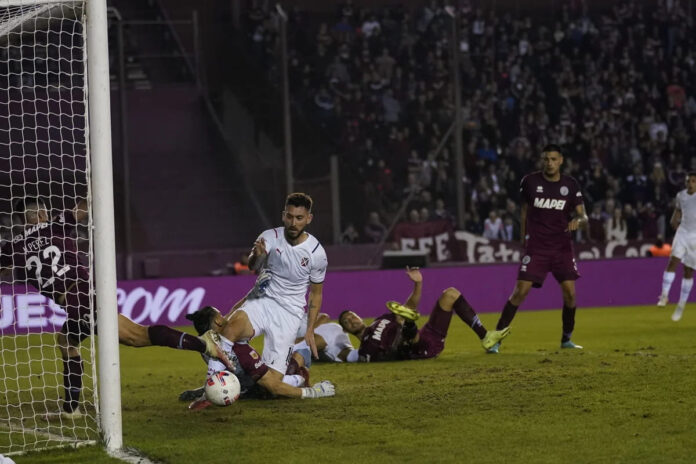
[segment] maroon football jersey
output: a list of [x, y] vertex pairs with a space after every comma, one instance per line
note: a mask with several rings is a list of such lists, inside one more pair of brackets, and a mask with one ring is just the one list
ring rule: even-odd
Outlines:
[[27, 225], [21, 233], [13, 236], [12, 240], [6, 243], [0, 252], [0, 266], [5, 267], [13, 267], [16, 271], [16, 277], [28, 283], [34, 287], [44, 296], [53, 299], [64, 294], [79, 280], [89, 281], [89, 271], [87, 266], [80, 263], [76, 239], [74, 237], [76, 230], [76, 220], [70, 211], [53, 221], [34, 225]]
[[396, 317], [393, 313], [388, 313], [379, 317], [369, 326], [365, 330], [361, 339], [361, 344], [358, 353], [361, 362], [368, 362], [387, 361], [397, 358], [397, 349], [401, 340], [402, 326], [396, 321]]
[[583, 203], [583, 198], [577, 181], [570, 176], [562, 175], [559, 181], [552, 182], [545, 179], [541, 171], [537, 171], [526, 176], [522, 180], [520, 189], [522, 200], [528, 205], [526, 221], [526, 247], [528, 252], [561, 251], [572, 249], [571, 235], [568, 229], [568, 223], [572, 219], [576, 206]]

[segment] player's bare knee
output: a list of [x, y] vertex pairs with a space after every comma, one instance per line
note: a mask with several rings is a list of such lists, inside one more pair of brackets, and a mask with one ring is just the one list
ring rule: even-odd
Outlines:
[[451, 310], [455, 301], [458, 299], [461, 294], [456, 288], [451, 287], [444, 290], [439, 299], [438, 303], [440, 307], [445, 310]]

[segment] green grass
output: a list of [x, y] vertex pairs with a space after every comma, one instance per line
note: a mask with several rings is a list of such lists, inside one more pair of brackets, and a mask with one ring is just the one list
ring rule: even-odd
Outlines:
[[[204, 367], [196, 355], [161, 348], [121, 350], [125, 443], [142, 451], [150, 459], [166, 463], [282, 462], [287, 463], [429, 462], [588, 463], [688, 463], [696, 457], [696, 374], [696, 308], [692, 304], [679, 324], [668, 319], [672, 311], [646, 307], [584, 309], [578, 312], [574, 341], [585, 346], [583, 351], [559, 350], [561, 317], [559, 311], [519, 311], [499, 356], [484, 354], [471, 330], [454, 317], [443, 355], [433, 360], [364, 365], [315, 365], [312, 369], [313, 382], [327, 378], [335, 382], [338, 394], [335, 398], [312, 400], [241, 401], [229, 407], [191, 413], [175, 399], [181, 390], [201, 384]], [[99, 448], [91, 447], [72, 451], [54, 451], [17, 457], [17, 463], [111, 462]], [[483, 314], [482, 321], [492, 327], [497, 319], [497, 314]]]

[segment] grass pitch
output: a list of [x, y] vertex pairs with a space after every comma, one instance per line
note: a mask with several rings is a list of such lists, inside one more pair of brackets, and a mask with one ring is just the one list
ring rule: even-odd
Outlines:
[[[444, 352], [435, 360], [359, 365], [313, 365], [312, 382], [330, 378], [337, 386], [337, 397], [317, 400], [244, 400], [225, 408], [214, 408], [191, 414], [176, 398], [181, 390], [202, 384], [204, 366], [195, 354], [159, 348], [121, 348], [124, 441], [154, 461], [173, 464], [250, 462], [317, 463], [399, 462], [618, 463], [690, 463], [696, 461], [696, 306], [690, 305], [680, 323], [670, 321], [671, 310], [642, 307], [579, 309], [573, 341], [585, 346], [585, 350], [559, 350], [561, 311], [519, 311], [499, 355], [485, 355], [472, 331], [454, 316]], [[16, 457], [17, 463], [115, 463], [96, 447], [72, 451], [53, 451]], [[482, 314], [482, 321], [493, 328], [498, 314]]]

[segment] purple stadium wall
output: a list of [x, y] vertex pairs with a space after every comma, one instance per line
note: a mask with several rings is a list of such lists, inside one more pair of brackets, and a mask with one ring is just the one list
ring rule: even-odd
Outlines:
[[[141, 324], [189, 325], [184, 315], [208, 304], [224, 309], [231, 307], [253, 284], [254, 276], [218, 277], [128, 281], [119, 283], [118, 296], [119, 310]], [[661, 276], [667, 261], [663, 257], [609, 260], [581, 261], [578, 265], [583, 276], [578, 282], [578, 307], [586, 307], [654, 304], [659, 293]], [[325, 280], [323, 310], [335, 318], [343, 309], [352, 308], [365, 317], [373, 317], [385, 312], [384, 302], [391, 299], [404, 301], [412, 288], [410, 282], [401, 269], [357, 272], [330, 272]], [[512, 290], [518, 265], [500, 264], [430, 269], [423, 269], [424, 283], [421, 312], [427, 314], [442, 290], [451, 286], [460, 289], [478, 312], [498, 312]], [[26, 291], [23, 287], [2, 286], [0, 304], [0, 336], [50, 330], [61, 326], [65, 316], [61, 308], [40, 295]], [[558, 309], [561, 303], [560, 290], [550, 276], [541, 290], [533, 290], [521, 309]], [[676, 297], [680, 287], [678, 279], [672, 290], [672, 302]]]

